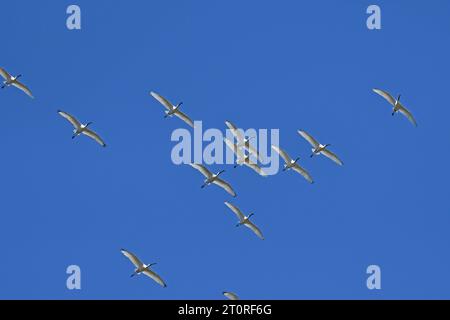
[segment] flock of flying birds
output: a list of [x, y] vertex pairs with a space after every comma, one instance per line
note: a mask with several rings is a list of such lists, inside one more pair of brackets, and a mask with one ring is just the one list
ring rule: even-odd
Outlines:
[[[268, 176], [258, 164], [261, 158], [257, 150], [251, 143], [252, 137], [245, 137], [235, 125], [229, 121], [224, 122], [235, 138], [235, 142], [225, 138], [224, 142], [234, 153], [236, 157], [236, 163], [234, 167], [241, 166], [247, 166], [262, 176]], [[214, 184], [222, 188], [233, 197], [238, 196], [231, 185], [220, 177], [225, 171], [223, 170], [215, 174], [201, 164], [191, 163], [190, 166], [199, 171], [205, 178], [202, 188]], [[121, 248], [121, 252], [136, 267], [131, 277], [141, 274], [146, 275], [163, 287], [167, 286], [161, 277], [150, 268], [156, 264], [144, 264], [134, 253]], [[74, 128], [72, 139], [82, 134], [88, 136], [102, 146], [106, 148], [106, 144], [100, 136], [89, 128], [92, 122], [83, 124], [72, 115], [64, 111], [58, 110], [58, 114], [70, 122]], [[330, 144], [320, 144], [313, 136], [300, 129], [297, 133], [306, 140], [312, 147], [312, 156], [323, 155], [342, 167], [343, 163], [338, 156], [329, 150]], [[293, 170], [303, 176], [309, 183], [313, 183], [313, 178], [308, 172], [298, 164], [300, 158], [292, 159], [286, 151], [272, 144], [272, 149], [285, 161], [283, 171]], [[180, 109], [181, 103], [174, 105], [165, 98], [154, 92], [149, 94], [166, 108], [165, 118], [175, 116], [182, 120], [194, 129], [194, 122], [184, 113]], [[393, 108], [391, 114], [401, 113], [416, 127], [417, 123], [411, 112], [400, 103], [400, 94], [397, 99], [387, 92], [379, 89], [373, 89], [373, 91], [388, 101]], [[225, 205], [236, 215], [239, 221], [236, 226], [246, 226], [260, 239], [265, 240], [262, 232], [250, 219], [254, 214], [245, 215], [241, 210], [226, 200]], [[30, 97], [34, 98], [30, 89], [18, 80], [22, 75], [13, 76], [0, 66], [0, 74], [4, 79], [1, 89], [12, 86], [18, 88]], [[231, 292], [223, 292], [224, 296], [231, 300], [239, 300], [238, 296]]]

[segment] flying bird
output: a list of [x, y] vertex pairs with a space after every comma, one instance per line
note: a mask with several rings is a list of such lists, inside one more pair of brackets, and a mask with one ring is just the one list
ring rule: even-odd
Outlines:
[[291, 169], [302, 175], [305, 179], [311, 183], [313, 183], [313, 180], [310, 174], [304, 169], [300, 166], [298, 165], [299, 157], [297, 159], [293, 160], [285, 151], [280, 148], [276, 146], [272, 145], [272, 149], [275, 151], [282, 157], [286, 164], [284, 166], [283, 172]]
[[237, 158], [235, 169], [238, 165], [240, 166], [244, 165], [250, 168], [260, 175], [266, 177], [267, 175], [261, 167], [255, 163], [251, 162], [250, 155], [246, 155], [244, 151], [236, 144], [232, 142], [228, 139], [224, 137], [224, 140], [227, 146], [233, 151]]
[[219, 178], [220, 175], [226, 171], [224, 170], [221, 171], [216, 174], [211, 173], [206, 167], [200, 164], [196, 164], [192, 163], [189, 165], [191, 166], [203, 174], [206, 178], [203, 185], [200, 187], [203, 188], [211, 184], [215, 184], [222, 188], [230, 194], [231, 196], [236, 197], [236, 194], [232, 188], [230, 184]]
[[250, 144], [250, 140], [256, 137], [251, 137], [245, 138], [241, 131], [234, 124], [229, 121], [225, 121], [225, 123], [234, 137], [235, 137], [237, 141], [237, 145], [245, 149], [252, 154], [258, 159], [261, 160], [261, 158], [258, 151], [257, 150], [254, 146]]
[[311, 159], [313, 156], [318, 155], [322, 154], [333, 161], [339, 165], [343, 166], [343, 162], [337, 157], [337, 155], [327, 149], [330, 145], [330, 144], [323, 145], [321, 144], [309, 134], [303, 130], [299, 130], [298, 132], [300, 136], [302, 136], [305, 140], [309, 142], [313, 148], [312, 149]]
[[17, 80], [23, 75], [20, 74], [16, 76], [15, 77], [11, 75], [4, 69], [0, 67], [0, 74], [5, 80], [4, 82], [3, 80], [3, 84], [0, 89], [4, 89], [6, 87], [13, 86], [19, 89], [28, 95], [29, 97], [34, 98], [29, 88], [22, 83]]
[[378, 89], [373, 89], [374, 92], [381, 96], [390, 103], [393, 107], [392, 116], [393, 116], [398, 112], [399, 112], [405, 116], [413, 125], [417, 127], [417, 123], [412, 114], [408, 109], [403, 106], [400, 102], [401, 95], [399, 95], [397, 99], [396, 99], [388, 93], [385, 91]]
[[182, 120], [186, 123], [193, 128], [194, 128], [194, 124], [193, 122], [187, 115], [180, 111], [180, 107], [183, 103], [184, 102], [180, 102], [178, 105], [174, 105], [171, 103], [166, 99], [160, 95], [154, 92], [150, 92], [151, 95], [167, 109], [165, 112], [165, 118], [170, 117], [174, 115]]
[[58, 110], [58, 114], [69, 121], [73, 126], [74, 127], [72, 139], [73, 139], [81, 134], [83, 134], [93, 139], [101, 145], [101, 146], [106, 147], [106, 143], [102, 140], [98, 134], [88, 128], [92, 123], [93, 122], [90, 122], [86, 124], [82, 124], [73, 116], [64, 111]]
[[131, 261], [136, 268], [134, 272], [131, 276], [132, 277], [137, 276], [135, 275], [143, 274], [151, 278], [156, 282], [163, 287], [167, 287], [166, 283], [163, 280], [160, 276], [150, 269], [153, 266], [157, 263], [153, 263], [148, 265], [144, 264], [132, 253], [124, 249], [121, 249], [121, 253]]
[[230, 300], [239, 300], [239, 298], [235, 293], [229, 292], [224, 291], [223, 294], [226, 297]]
[[238, 227], [244, 225], [253, 231], [260, 239], [264, 240], [264, 236], [263, 236], [261, 231], [260, 230], [255, 224], [250, 221], [250, 218], [255, 215], [253, 213], [248, 216], [246, 216], [241, 212], [239, 208], [228, 202], [225, 202], [225, 205], [235, 213], [239, 220], [239, 222], [236, 226]]

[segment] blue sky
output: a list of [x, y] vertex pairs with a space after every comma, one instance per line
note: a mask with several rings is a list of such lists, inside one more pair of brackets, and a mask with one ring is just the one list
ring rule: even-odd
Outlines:
[[[67, 7], [72, 1], [5, 1], [0, 65], [15, 75], [19, 72], [36, 97], [34, 101], [13, 87], [0, 92], [1, 125], [0, 240], [3, 249], [0, 267], [0, 298], [58, 299], [222, 299], [222, 290], [234, 291], [243, 299], [337, 299], [450, 298], [449, 212], [448, 189], [450, 153], [448, 91], [450, 47], [448, 41], [450, 3], [444, 0], [426, 1], [169, 1], [76, 1], [82, 11], [82, 31], [68, 31], [65, 24]], [[239, 194], [235, 200], [214, 185], [201, 191], [202, 175], [187, 166], [175, 166], [171, 160], [171, 132], [186, 125], [177, 119], [163, 119], [163, 108], [147, 94], [153, 89], [175, 102], [184, 101], [183, 110], [205, 127], [225, 129], [224, 120], [231, 120], [243, 128], [280, 129], [280, 145], [293, 156], [301, 156], [301, 164], [310, 171], [317, 183], [310, 185], [292, 171], [264, 179], [247, 169], [212, 165], [211, 170], [227, 169], [224, 175]], [[146, 277], [130, 278], [133, 266], [120, 254], [120, 248], [128, 248], [148, 263], [159, 262], [155, 269], [169, 284], [165, 290]], [[71, 140], [71, 126], [55, 112], [61, 108], [85, 122], [90, 121], [109, 145], [105, 150], [86, 137]], [[346, 165], [340, 168], [324, 157], [309, 159], [310, 148], [295, 131], [304, 128], [323, 142], [329, 143]], [[402, 116], [391, 117], [388, 104], [370, 90], [376, 86], [401, 95], [404, 103], [414, 114], [419, 124], [416, 129]], [[267, 240], [261, 241], [245, 228], [235, 228], [236, 219], [223, 203], [229, 200], [247, 212], [255, 212], [254, 222], [263, 230]], [[366, 7], [377, 3], [382, 9], [382, 30], [371, 31], [366, 28]], [[366, 268], [373, 263], [382, 269], [382, 291], [371, 291], [366, 288]], [[66, 267], [73, 264], [81, 266], [82, 291], [69, 291], [66, 287]]]

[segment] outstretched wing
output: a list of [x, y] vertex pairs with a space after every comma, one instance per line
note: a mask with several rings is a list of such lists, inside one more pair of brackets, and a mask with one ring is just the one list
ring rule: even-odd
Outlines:
[[272, 149], [276, 151], [283, 159], [286, 163], [290, 164], [292, 160], [291, 158], [285, 151], [280, 148], [276, 146], [272, 145]]
[[225, 123], [230, 130], [233, 135], [234, 136], [235, 136], [238, 142], [239, 143], [243, 143], [245, 139], [242, 133], [234, 124], [229, 121], [225, 121]]
[[185, 122], [186, 123], [193, 128], [194, 128], [194, 124], [192, 120], [185, 114], [179, 110], [176, 110], [174, 114], [179, 118]]
[[230, 184], [219, 178], [217, 178], [212, 182], [215, 184], [219, 186], [229, 193], [231, 196], [236, 197], [236, 193], [235, 192], [231, 186]]
[[239, 300], [238, 296], [234, 293], [230, 292], [223, 292], [223, 295], [229, 299], [230, 300]]
[[237, 217], [238, 217], [239, 221], [243, 221], [245, 218], [244, 214], [240, 211], [241, 210], [232, 204], [228, 202], [225, 202], [225, 205], [234, 212]]
[[191, 163], [190, 166], [194, 168], [203, 174], [208, 179], [212, 177], [213, 175], [206, 167], [200, 164]]
[[238, 145], [232, 142], [229, 139], [225, 138], [224, 137], [225, 144], [233, 151], [237, 158], [238, 162], [242, 161], [245, 159], [245, 155], [241, 148], [237, 146]]
[[305, 140], [309, 142], [312, 147], [317, 148], [320, 146], [320, 143], [316, 140], [309, 134], [306, 131], [300, 130], [298, 132], [300, 136], [302, 136]]
[[244, 225], [253, 231], [260, 239], [264, 240], [264, 237], [262, 233], [258, 227], [252, 222], [249, 220], [247, 220], [247, 221]]
[[333, 161], [339, 165], [343, 166], [343, 162], [337, 157], [337, 155], [330, 151], [326, 149], [321, 152], [324, 156], [325, 156]]
[[267, 177], [267, 175], [262, 168], [258, 165], [254, 163], [247, 161], [246, 160], [245, 165], [248, 167], [254, 170], [255, 172], [264, 177]]
[[143, 263], [132, 253], [124, 249], [121, 249], [121, 253], [131, 261], [136, 268], [141, 268], [143, 265]]
[[414, 126], [417, 126], [417, 123], [412, 114], [409, 110], [402, 105], [400, 104], [399, 112], [405, 116]]
[[387, 92], [380, 89], [373, 89], [374, 92], [381, 96], [385, 99], [393, 106], [395, 106], [395, 104], [396, 100], [388, 93]]
[[297, 164], [295, 164], [292, 168], [293, 170], [302, 175], [305, 179], [311, 183], [313, 183], [313, 180], [311, 175], [303, 168]]
[[87, 128], [85, 128], [82, 133], [87, 136], [93, 139], [103, 147], [106, 147], [106, 145], [105, 143], [99, 135], [95, 132]]
[[166, 283], [163, 280], [158, 274], [148, 268], [142, 272], [144, 274], [152, 279], [163, 287], [167, 287]]
[[13, 86], [19, 89], [28, 95], [29, 97], [34, 98], [34, 97], [31, 92], [29, 88], [22, 83], [16, 80], [12, 84]]
[[166, 99], [160, 95], [154, 92], [150, 92], [151, 95], [165, 107], [170, 111], [173, 110], [174, 106]]
[[60, 115], [71, 123], [75, 129], [79, 129], [81, 127], [81, 123], [73, 116], [66, 112], [59, 110], [58, 109], [58, 114]]
[[11, 80], [12, 77], [11, 76], [5, 69], [0, 67], [0, 74], [4, 79], [8, 81]]

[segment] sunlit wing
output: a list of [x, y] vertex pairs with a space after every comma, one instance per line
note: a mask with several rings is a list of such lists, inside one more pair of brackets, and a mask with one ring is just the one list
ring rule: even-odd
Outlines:
[[230, 130], [233, 135], [234, 136], [235, 136], [238, 142], [239, 143], [243, 143], [245, 139], [241, 131], [233, 124], [229, 121], [225, 121], [225, 123]]
[[0, 74], [4, 79], [8, 81], [11, 80], [11, 75], [4, 69], [0, 67]]
[[243, 161], [245, 159], [245, 155], [241, 148], [236, 144], [230, 141], [229, 139], [225, 138], [224, 139], [225, 143], [233, 152], [236, 156], [238, 161]]
[[293, 170], [302, 175], [305, 179], [311, 183], [313, 183], [313, 181], [312, 177], [307, 171], [297, 164], [295, 164], [292, 168]]
[[191, 163], [190, 166], [194, 168], [203, 174], [208, 179], [212, 177], [213, 175], [206, 167], [200, 164]]
[[290, 156], [283, 150], [280, 148], [276, 146], [272, 145], [272, 149], [276, 151], [283, 159], [287, 164], [290, 164], [292, 160]]
[[103, 147], [106, 147], [106, 145], [105, 143], [97, 133], [87, 128], [85, 128], [82, 133], [87, 136], [93, 139]]
[[223, 292], [223, 295], [229, 299], [230, 300], [239, 300], [239, 298], [235, 293], [229, 292]]
[[147, 269], [142, 272], [144, 274], [152, 279], [163, 287], [167, 287], [166, 283], [163, 280], [158, 274], [151, 270], [147, 268]]
[[414, 126], [417, 126], [417, 123], [412, 114], [409, 110], [404, 107], [405, 106], [400, 105], [400, 107], [399, 112], [405, 116]]
[[31, 92], [29, 88], [22, 83], [16, 80], [16, 81], [12, 83], [13, 86], [19, 89], [28, 95], [29, 97], [34, 98], [34, 97]]
[[58, 114], [60, 115], [71, 123], [75, 129], [79, 129], [81, 127], [81, 123], [73, 116], [66, 112], [59, 110], [58, 109]]
[[264, 240], [264, 237], [262, 233], [258, 227], [253, 223], [249, 220], [248, 219], [244, 225], [253, 231], [260, 239]]
[[267, 177], [267, 175], [261, 167], [256, 164], [252, 163], [246, 160], [245, 165], [248, 167], [254, 170], [255, 172], [264, 177]]
[[160, 95], [154, 92], [150, 92], [151, 95], [158, 101], [167, 109], [170, 111], [173, 110], [174, 107], [170, 102]]
[[249, 153], [253, 154], [259, 161], [263, 161], [262, 160], [259, 153], [254, 146], [251, 145], [249, 141], [248, 145], [245, 146]]
[[299, 130], [298, 132], [305, 140], [309, 142], [312, 147], [317, 148], [320, 146], [319, 142], [312, 137], [311, 135], [306, 132], [302, 130]]
[[186, 123], [193, 128], [194, 128], [194, 124], [192, 120], [185, 114], [182, 112], [178, 110], [176, 110], [174, 114], [179, 118], [185, 122]]
[[395, 104], [396, 100], [388, 93], [387, 92], [380, 89], [373, 89], [373, 91], [385, 99], [393, 106], [395, 106]]
[[235, 213], [235, 214], [239, 220], [239, 221], [243, 221], [245, 218], [244, 214], [240, 211], [241, 210], [232, 204], [228, 202], [225, 202], [225, 205]]
[[339, 165], [343, 166], [343, 162], [337, 157], [337, 155], [330, 151], [326, 149], [321, 152], [324, 156], [325, 156], [333, 161]]
[[124, 249], [121, 249], [121, 253], [131, 261], [136, 268], [141, 268], [143, 265], [143, 263], [132, 253]]
[[236, 193], [235, 192], [232, 188], [230, 184], [219, 178], [217, 178], [212, 182], [215, 184], [219, 186], [229, 193], [231, 196], [236, 197]]

